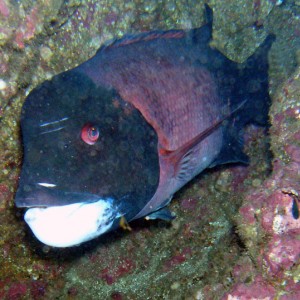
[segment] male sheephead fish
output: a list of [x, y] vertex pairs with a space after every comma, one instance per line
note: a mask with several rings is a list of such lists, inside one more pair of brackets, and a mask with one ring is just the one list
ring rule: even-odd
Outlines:
[[228, 162], [246, 162], [248, 157], [242, 152], [241, 131], [246, 124], [252, 122], [263, 123], [269, 106], [267, 53], [271, 43], [269, 38], [244, 64], [238, 64], [229, 60], [217, 50], [210, 47], [211, 31], [211, 22], [201, 28], [188, 31], [174, 30], [162, 32], [158, 31], [124, 37], [100, 48], [94, 57], [73, 69], [55, 76], [34, 89], [28, 96], [22, 109], [21, 122], [24, 150], [24, 160], [15, 202], [16, 207], [27, 208], [24, 218], [38, 240], [46, 244], [58, 247], [66, 247], [82, 243], [117, 228], [123, 220], [131, 221], [142, 217], [172, 219], [172, 215], [165, 209], [174, 193], [204, 169]]

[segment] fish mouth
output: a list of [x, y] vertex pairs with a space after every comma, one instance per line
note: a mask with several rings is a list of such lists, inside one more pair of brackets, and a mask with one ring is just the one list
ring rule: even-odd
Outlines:
[[69, 247], [77, 245], [95, 238], [110, 230], [115, 220], [118, 216], [117, 212], [114, 208], [112, 199], [98, 199], [98, 201], [90, 203], [80, 202], [62, 206], [42, 207], [33, 207], [28, 209], [25, 214], [24, 217], [25, 222], [27, 223], [38, 240], [47, 245], [55, 247]]
[[15, 202], [17, 207], [22, 208], [27, 208], [24, 217], [25, 221], [31, 229], [36, 238], [44, 244], [55, 247], [69, 247], [77, 245], [95, 238], [112, 229], [115, 219], [121, 216], [112, 198], [104, 198], [94, 194], [63, 191], [57, 189], [55, 185], [41, 183], [29, 185], [21, 185], [16, 193]]
[[42, 207], [63, 206], [80, 202], [89, 203], [97, 202], [99, 200], [99, 196], [94, 194], [89, 193], [71, 192], [57, 189], [55, 185], [53, 185], [42, 183], [35, 184], [24, 184], [20, 185], [16, 193], [15, 199], [15, 203], [16, 207], [21, 208]]

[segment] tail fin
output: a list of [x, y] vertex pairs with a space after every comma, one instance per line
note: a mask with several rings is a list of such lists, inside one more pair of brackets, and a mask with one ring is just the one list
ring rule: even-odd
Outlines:
[[[227, 62], [227, 66], [224, 74], [228, 73], [228, 78], [224, 82], [223, 88], [224, 90], [222, 97], [230, 102], [230, 110], [232, 111], [242, 103], [244, 104], [232, 117], [224, 128], [224, 141], [223, 146], [219, 155], [210, 167], [220, 164], [235, 162], [247, 163], [249, 158], [242, 152], [243, 146], [243, 129], [247, 124], [252, 123], [263, 126], [269, 126], [269, 121], [268, 114], [271, 101], [269, 96], [268, 73], [268, 53], [275, 37], [270, 35], [251, 57], [248, 58], [246, 62], [240, 65], [232, 62]], [[226, 85], [227, 80], [230, 83]]]
[[269, 96], [269, 83], [268, 72], [269, 68], [268, 59], [268, 53], [275, 38], [273, 35], [269, 35], [264, 42], [251, 57], [248, 58], [243, 64], [239, 71], [240, 75], [236, 85], [235, 96], [231, 101], [233, 108], [241, 101], [248, 99], [243, 108], [234, 121], [236, 122], [235, 126], [242, 128], [249, 123], [255, 123], [259, 125], [265, 126], [269, 124], [268, 117], [269, 108], [271, 104], [271, 100]]
[[[235, 126], [242, 128], [248, 123], [255, 123], [260, 125], [264, 125], [268, 124], [268, 113], [271, 102], [268, 92], [268, 53], [275, 38], [275, 35], [269, 35], [255, 53], [251, 56], [242, 64], [236, 63], [228, 59], [219, 51], [209, 46], [212, 36], [213, 10], [205, 3], [206, 25], [191, 31], [193, 43], [198, 46], [199, 59], [200, 65], [205, 67], [216, 75], [216, 80], [219, 86], [220, 96], [223, 98], [225, 106], [229, 101], [231, 112], [240, 105], [240, 103], [246, 100], [246, 103], [243, 108], [235, 118]], [[207, 63], [200, 59], [205, 56]]]

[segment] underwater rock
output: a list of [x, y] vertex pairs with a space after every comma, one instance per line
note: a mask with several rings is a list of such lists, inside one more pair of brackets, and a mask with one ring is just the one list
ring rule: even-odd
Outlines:
[[[241, 217], [237, 219], [239, 232], [249, 253], [263, 276], [263, 285], [275, 279], [278, 284], [274, 285], [277, 297], [284, 293], [293, 296], [300, 291], [299, 279], [300, 241], [299, 202], [300, 184], [299, 141], [295, 136], [300, 125], [299, 113], [300, 85], [300, 68], [293, 74], [274, 97], [271, 112], [271, 118], [272, 126], [270, 130], [271, 138], [271, 147], [273, 154], [273, 172], [260, 188], [248, 195], [239, 211]], [[233, 297], [239, 295], [239, 286], [229, 295]], [[274, 290], [266, 296], [274, 297]]]
[[[299, 192], [299, 127], [300, 69], [291, 77], [296, 64], [296, 50], [299, 43], [299, 21], [294, 8], [285, 1], [279, 6], [275, 5], [277, 1], [247, 1], [256, 8], [245, 9], [239, 17], [244, 1], [235, 1], [239, 7], [237, 11], [232, 8], [222, 11], [230, 1], [210, 1], [218, 20], [215, 29], [216, 46], [236, 60], [242, 60], [255, 50], [255, 44], [260, 42], [269, 29], [277, 35], [271, 57], [271, 89], [273, 97], [271, 112], [271, 148], [273, 155], [273, 171], [267, 180], [250, 166], [209, 172], [194, 181], [174, 199], [172, 206], [177, 215], [170, 228], [161, 222], [135, 224], [132, 234], [118, 232], [86, 246], [65, 251], [45, 248], [31, 238], [13, 207], [13, 199], [17, 184], [22, 157], [19, 133], [19, 120], [21, 107], [26, 95], [39, 83], [59, 72], [72, 68], [93, 55], [102, 42], [125, 33], [151, 29], [188, 28], [201, 26], [203, 18], [202, 1], [180, 1], [176, 2], [138, 1], [106, 1], [105, 5], [100, 1], [87, 1], [84, 6], [78, 1], [14, 1], [0, 0], [0, 153], [0, 298], [7, 299], [11, 295], [36, 299], [47, 298], [83, 298], [123, 299], [130, 298], [143, 299], [147, 297], [171, 299], [182, 297], [189, 299], [215, 299], [240, 297], [244, 294], [253, 297], [255, 288], [267, 297], [277, 296], [280, 300], [299, 299], [299, 221], [293, 216], [293, 208]], [[238, 32], [233, 28], [232, 15], [235, 19], [240, 18]], [[258, 143], [262, 136], [254, 134], [249, 143]], [[241, 42], [249, 40], [249, 44], [238, 54]], [[233, 33], [230, 42], [222, 32]], [[239, 272], [248, 272], [250, 276], [238, 276]], [[261, 160], [257, 159], [256, 164], [263, 165]], [[238, 234], [233, 230], [236, 223]], [[258, 154], [253, 153], [254, 161]]]

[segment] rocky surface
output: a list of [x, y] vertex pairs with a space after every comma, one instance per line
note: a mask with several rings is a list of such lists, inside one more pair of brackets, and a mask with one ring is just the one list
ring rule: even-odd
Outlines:
[[266, 129], [249, 127], [246, 132], [246, 152], [251, 156], [251, 165], [223, 167], [205, 173], [196, 178], [175, 196], [170, 208], [178, 215], [171, 225], [161, 222], [134, 222], [132, 232], [119, 231], [81, 246], [70, 249], [55, 249], [42, 245], [35, 240], [22, 220], [22, 212], [14, 208], [13, 199], [22, 160], [21, 143], [19, 128], [20, 110], [27, 94], [39, 83], [55, 74], [76, 66], [93, 55], [102, 43], [115, 37], [144, 30], [197, 27], [203, 23], [203, 3], [199, 1], [81, 1], [77, 0], [21, 1], [0, 0], [0, 227], [0, 298], [7, 299], [160, 299], [269, 299], [300, 299], [299, 290], [300, 219], [296, 217], [300, 196], [300, 89], [299, 48], [300, 40], [299, 23], [300, 7], [298, 1], [241, 1], [207, 1], [214, 11], [214, 37], [212, 44], [234, 61], [243, 61], [250, 56], [269, 33], [276, 34], [276, 40], [270, 52], [270, 92], [272, 97], [270, 138], [266, 137]]

